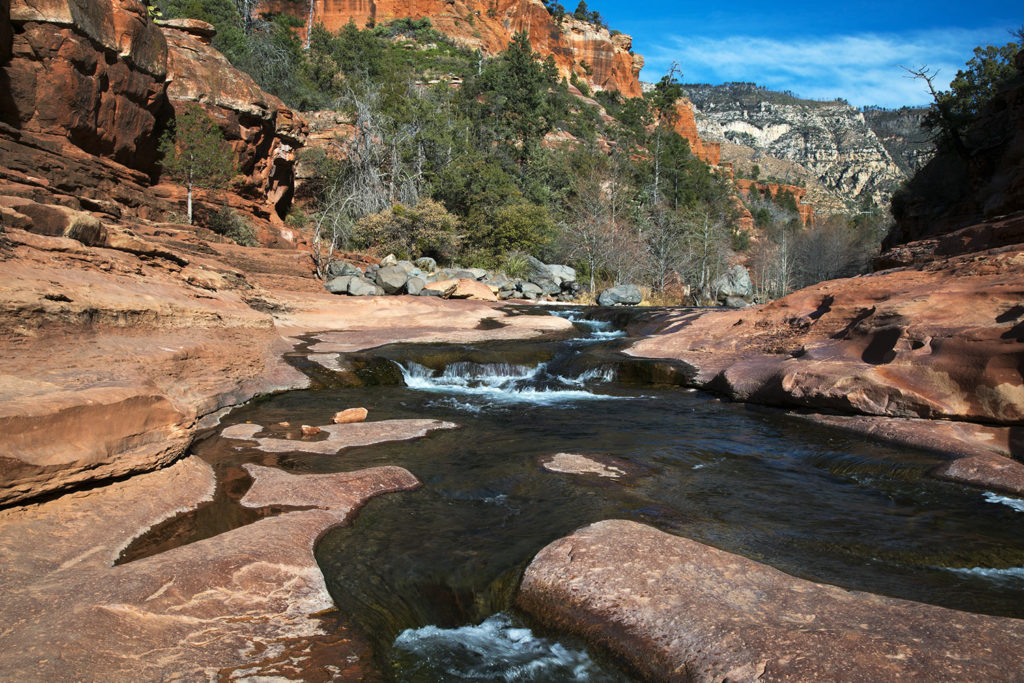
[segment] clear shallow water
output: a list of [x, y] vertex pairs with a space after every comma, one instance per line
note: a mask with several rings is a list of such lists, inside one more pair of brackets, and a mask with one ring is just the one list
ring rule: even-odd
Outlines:
[[[419, 491], [373, 498], [351, 526], [331, 530], [319, 543], [315, 553], [339, 610], [374, 640], [383, 670], [397, 680], [623, 680], [624, 674], [560, 634], [540, 633], [509, 607], [522, 570], [540, 547], [590, 522], [612, 518], [631, 519], [759, 560], [800, 577], [973, 611], [1024, 617], [1024, 520], [1016, 499], [932, 480], [925, 473], [942, 459], [932, 454], [891, 447], [771, 411], [724, 403], [702, 392], [623, 381], [642, 374], [614, 351], [617, 341], [595, 342], [588, 336], [593, 330], [611, 332], [606, 325], [579, 325], [588, 338], [559, 342], [387, 347], [374, 353], [404, 384], [284, 393], [235, 412], [232, 422], [325, 424], [339, 408], [366, 406], [373, 420], [426, 417], [454, 421], [462, 427], [415, 441], [348, 450], [337, 456], [259, 453], [213, 437], [197, 445], [196, 453], [214, 463], [236, 497], [247, 487], [240, 463], [254, 461], [299, 473], [341, 471], [385, 464], [405, 466], [425, 484]], [[621, 480], [547, 472], [540, 464], [543, 458], [562, 451], [615, 459], [629, 474]], [[178, 544], [205, 532], [195, 516], [167, 532]], [[202, 513], [209, 520], [231, 513], [230, 494]]]

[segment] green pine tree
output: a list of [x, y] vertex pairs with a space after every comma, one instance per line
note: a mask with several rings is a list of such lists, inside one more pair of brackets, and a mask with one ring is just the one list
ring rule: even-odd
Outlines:
[[190, 104], [183, 112], [176, 116], [173, 127], [164, 138], [160, 148], [164, 156], [162, 164], [164, 171], [187, 188], [187, 215], [189, 224], [193, 224], [193, 188], [215, 189], [224, 186], [234, 175], [236, 170], [233, 150], [225, 141], [216, 123], [197, 104]]

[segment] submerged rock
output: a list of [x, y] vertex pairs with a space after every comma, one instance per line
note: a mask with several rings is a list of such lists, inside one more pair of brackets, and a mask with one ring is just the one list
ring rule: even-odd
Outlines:
[[658, 681], [808, 681], [831, 680], [1016, 680], [1024, 641], [1024, 620], [987, 616], [854, 591], [795, 578], [763, 564], [634, 522], [615, 520], [595, 523], [545, 547], [526, 569], [516, 604], [549, 627], [571, 632], [627, 661], [645, 680]]

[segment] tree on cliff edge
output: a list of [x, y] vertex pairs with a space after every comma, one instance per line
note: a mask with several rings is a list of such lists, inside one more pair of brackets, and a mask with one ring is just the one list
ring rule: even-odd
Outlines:
[[160, 148], [164, 156], [162, 164], [164, 171], [187, 187], [187, 215], [189, 224], [193, 224], [193, 188], [212, 189], [222, 187], [235, 175], [234, 153], [223, 137], [217, 125], [198, 105], [190, 104], [184, 111], [176, 116], [173, 127], [164, 138]]

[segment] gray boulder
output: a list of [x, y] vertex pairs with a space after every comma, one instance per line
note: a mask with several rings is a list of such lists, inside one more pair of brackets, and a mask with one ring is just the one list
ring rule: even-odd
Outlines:
[[465, 270], [473, 276], [469, 279], [473, 279], [479, 281], [487, 277], [487, 272], [485, 269], [475, 268], [470, 268]]
[[422, 257], [414, 261], [415, 265], [423, 271], [427, 273], [435, 271], [437, 267], [437, 263], [433, 258], [427, 257]]
[[452, 280], [463, 279], [476, 280], [476, 273], [466, 269], [444, 268], [436, 271], [432, 279], [436, 281]]
[[735, 265], [711, 282], [711, 290], [720, 302], [724, 302], [730, 298], [738, 298], [749, 299], [753, 292], [753, 288], [749, 273], [746, 268], [740, 265]]
[[389, 254], [380, 261], [380, 265], [383, 269], [383, 267], [393, 266], [398, 264], [398, 258], [393, 254]]
[[376, 284], [383, 289], [386, 294], [396, 294], [402, 291], [405, 286], [408, 279], [408, 273], [399, 265], [385, 266], [376, 272], [375, 279]]
[[519, 288], [524, 298], [531, 300], [537, 299], [544, 294], [544, 290], [536, 284], [532, 282], [522, 282]]
[[411, 295], [420, 295], [426, 284], [425, 280], [420, 277], [410, 277], [406, 284], [406, 292]]
[[362, 276], [363, 273], [361, 269], [354, 265], [340, 261], [335, 261], [330, 263], [327, 269], [327, 275], [331, 278], [343, 276]]
[[350, 275], [341, 276], [335, 277], [325, 282], [325, 287], [331, 294], [347, 294], [349, 289], [350, 284], [354, 277]]
[[744, 308], [750, 305], [750, 302], [741, 297], [726, 297], [722, 304], [726, 307], [736, 309]]
[[357, 278], [353, 277], [350, 282], [348, 288], [348, 293], [353, 296], [379, 296], [385, 293], [383, 289], [372, 282], [363, 278]]
[[552, 276], [552, 279], [557, 283], [561, 285], [568, 282], [576, 282], [576, 273], [575, 269], [565, 265], [552, 264], [547, 266], [548, 269]]
[[627, 305], [638, 305], [642, 300], [642, 294], [639, 288], [635, 285], [619, 285], [603, 290], [599, 295], [597, 300], [599, 305], [604, 306]]
[[528, 280], [535, 283], [544, 280], [554, 280], [553, 274], [548, 266], [539, 260], [529, 255], [526, 257]]
[[401, 268], [407, 273], [411, 273], [412, 271], [416, 270], [416, 266], [410, 261], [406, 260], [399, 260], [396, 265]]

